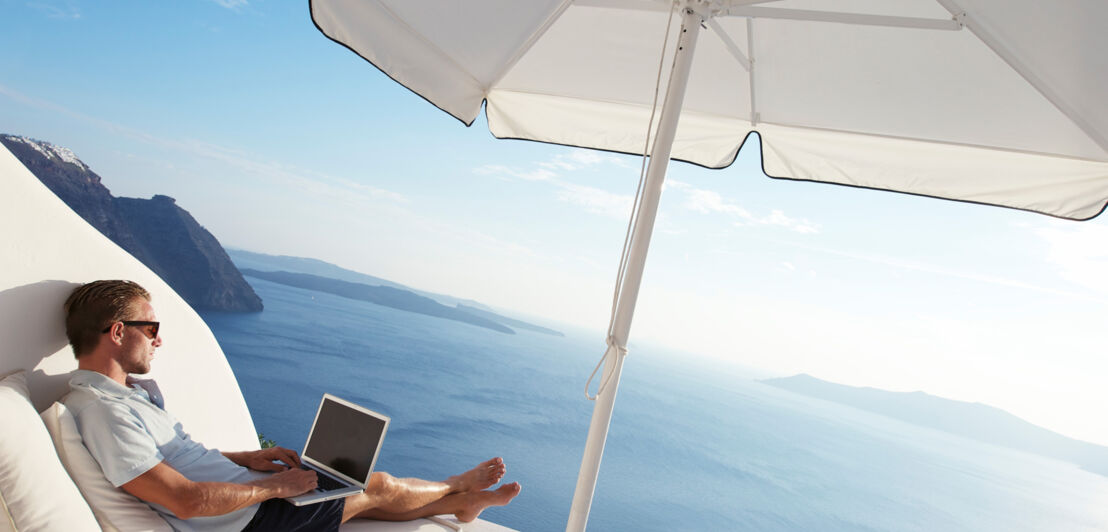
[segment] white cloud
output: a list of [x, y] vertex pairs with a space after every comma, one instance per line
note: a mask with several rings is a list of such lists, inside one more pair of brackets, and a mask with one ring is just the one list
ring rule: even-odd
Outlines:
[[527, 257], [539, 260], [545, 260], [543, 255], [526, 246], [501, 239], [489, 234], [464, 227], [454, 223], [444, 223], [436, 221], [428, 221], [429, 227], [436, 233], [444, 235], [450, 235], [450, 238], [456, 242], [461, 242], [500, 254]]
[[633, 197], [629, 195], [614, 194], [598, 188], [568, 183], [559, 183], [558, 199], [583, 207], [590, 212], [619, 219], [626, 220], [630, 214], [633, 202]]
[[395, 203], [408, 203], [407, 198], [400, 194], [345, 178], [286, 164], [280, 161], [266, 160], [244, 151], [233, 148], [191, 139], [182, 141], [158, 138], [144, 133], [138, 133], [141, 139], [154, 144], [214, 160], [257, 178], [279, 182], [296, 190], [310, 193], [346, 203], [355, 203], [368, 200], [382, 200]]
[[685, 182], [675, 179], [667, 179], [663, 185], [663, 190], [667, 190], [671, 188], [682, 190], [691, 188], [691, 185]]
[[74, 20], [81, 19], [82, 15], [79, 9], [75, 6], [67, 2], [62, 6], [41, 2], [28, 2], [27, 6], [43, 12], [50, 18], [61, 19], [69, 19]]
[[622, 168], [632, 168], [622, 157], [585, 149], [574, 149], [568, 152], [555, 155], [549, 159], [532, 163], [530, 167], [512, 167], [495, 164], [485, 165], [474, 169], [474, 173], [481, 175], [489, 175], [533, 181], [548, 181], [559, 177], [561, 172], [573, 172], [593, 168], [604, 165], [616, 166]]
[[0, 83], [0, 94], [20, 104], [50, 111], [66, 114], [73, 117], [88, 121], [98, 122], [102, 124], [111, 124], [108, 122], [96, 119], [77, 113], [66, 108], [48, 101], [28, 96]]
[[1108, 295], [1108, 257], [1108, 226], [1091, 221], [1082, 223], [1064, 222], [1058, 221], [1034, 230], [1035, 234], [1045, 240], [1049, 247], [1046, 260], [1058, 268], [1061, 277], [1071, 282], [1104, 295]]
[[617, 166], [626, 168], [630, 166], [620, 157], [591, 150], [575, 149], [567, 153], [559, 154], [547, 160], [533, 163], [533, 167], [514, 167], [495, 164], [485, 165], [472, 170], [476, 174], [493, 176], [505, 179], [516, 179], [535, 182], [544, 182], [554, 187], [556, 196], [559, 200], [579, 206], [592, 213], [624, 220], [629, 217], [634, 197], [629, 194], [617, 194], [595, 187], [572, 183], [562, 178], [563, 173], [574, 172], [606, 165]]
[[346, 202], [364, 200], [383, 200], [405, 204], [408, 200], [400, 194], [361, 183], [349, 178], [335, 176], [286, 164], [280, 161], [268, 160], [238, 149], [193, 139], [182, 140], [162, 138], [134, 128], [80, 113], [49, 101], [29, 97], [4, 85], [0, 85], [0, 94], [24, 105], [62, 114], [107, 130], [148, 144], [193, 156], [216, 161], [256, 178], [283, 183], [304, 192], [310, 192]]
[[775, 225], [783, 227], [802, 234], [814, 234], [819, 232], [819, 227], [808, 220], [802, 219], [796, 219], [786, 216], [781, 210], [773, 210], [770, 215], [759, 220], [759, 223], [767, 225]]
[[779, 242], [783, 244], [828, 254], [887, 266], [903, 270], [916, 271], [931, 274], [1013, 288], [1028, 290], [1048, 294], [1085, 300], [1103, 304], [1107, 302], [1102, 299], [1088, 294], [1059, 290], [1010, 278], [954, 269], [933, 264], [896, 258], [874, 254], [869, 254], [838, 250], [816, 246], [802, 245], [789, 242]]
[[355, 190], [361, 191], [371, 197], [382, 199], [396, 203], [410, 203], [409, 199], [403, 195], [398, 193], [346, 179], [337, 179], [336, 182], [345, 187]]
[[547, 181], [555, 178], [558, 174], [546, 168], [526, 169], [522, 169], [514, 168], [502, 165], [484, 165], [473, 170], [474, 173], [481, 175], [489, 175], [521, 179], [527, 181]]
[[686, 196], [683, 205], [686, 208], [703, 214], [720, 213], [734, 215], [746, 220], [753, 220], [754, 216], [750, 212], [735, 204], [726, 202], [720, 194], [709, 190], [693, 188], [683, 190]]
[[[548, 160], [538, 162], [531, 168], [513, 167], [495, 164], [486, 165], [473, 169], [475, 174], [495, 176], [504, 179], [547, 182], [556, 187], [556, 194], [559, 199], [583, 207], [590, 212], [623, 219], [630, 214], [633, 196], [612, 193], [598, 188], [570, 183], [562, 178], [562, 174], [607, 165], [629, 169], [633, 167], [625, 158], [592, 150], [576, 149], [566, 153], [557, 155]], [[709, 215], [720, 214], [730, 218], [736, 226], [775, 226], [803, 234], [819, 233], [819, 226], [809, 220], [793, 218], [778, 210], [772, 210], [768, 215], [760, 216], [727, 199], [715, 191], [695, 187], [686, 182], [671, 179], [664, 182], [664, 188], [683, 195], [682, 207], [693, 212]]]
[[667, 182], [667, 187], [684, 194], [683, 208], [703, 214], [723, 214], [732, 218], [736, 226], [745, 226], [762, 225], [782, 227], [792, 231], [804, 234], [814, 234], [819, 232], [819, 226], [807, 220], [789, 217], [780, 210], [772, 210], [770, 214], [765, 216], [757, 216], [739, 205], [729, 201], [717, 192], [705, 189], [701, 189], [684, 182], [674, 180]]
[[560, 154], [547, 161], [538, 162], [539, 166], [550, 169], [568, 171], [572, 171], [604, 165], [612, 165], [624, 168], [632, 168], [625, 158], [593, 150], [583, 149], [575, 149], [566, 154]]
[[248, 5], [248, 0], [211, 0], [211, 1], [224, 8], [236, 10], [247, 5]]

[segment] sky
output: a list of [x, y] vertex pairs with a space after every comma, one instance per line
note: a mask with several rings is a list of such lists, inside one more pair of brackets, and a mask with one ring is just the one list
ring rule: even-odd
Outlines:
[[[116, 197], [172, 196], [226, 246], [271, 254], [312, 257], [418, 288], [481, 301], [508, 312], [595, 330], [599, 358], [640, 162], [636, 157], [492, 138], [482, 118], [468, 129], [316, 31], [304, 1], [218, 0], [139, 2], [0, 0], [0, 133], [27, 136], [69, 148], [98, 174]], [[632, 329], [629, 364], [637, 346], [664, 346], [718, 363], [753, 368], [766, 375], [810, 374], [831, 381], [987, 403], [1069, 436], [1108, 445], [1106, 346], [1108, 342], [1108, 220], [1076, 223], [1019, 211], [764, 177], [756, 149], [747, 149], [730, 169], [710, 170], [681, 163], [671, 164]]]

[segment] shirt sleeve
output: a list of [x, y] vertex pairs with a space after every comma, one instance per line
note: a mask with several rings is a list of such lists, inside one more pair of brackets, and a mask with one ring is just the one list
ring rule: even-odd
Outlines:
[[119, 487], [149, 470], [164, 460], [152, 436], [135, 413], [124, 405], [111, 403], [99, 402], [83, 410], [78, 419], [80, 432], [86, 447], [100, 466], [107, 480], [114, 486]]

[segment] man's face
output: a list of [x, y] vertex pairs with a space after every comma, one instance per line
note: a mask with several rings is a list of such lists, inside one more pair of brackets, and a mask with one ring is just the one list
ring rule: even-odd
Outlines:
[[[150, 363], [154, 356], [155, 349], [163, 343], [159, 334], [153, 340], [147, 337], [142, 327], [124, 326], [123, 348], [119, 361], [121, 368], [126, 372], [132, 374], [147, 374], [150, 370]], [[149, 301], [140, 298], [133, 302], [131, 307], [132, 311], [130, 320], [137, 321], [158, 321], [152, 306]]]

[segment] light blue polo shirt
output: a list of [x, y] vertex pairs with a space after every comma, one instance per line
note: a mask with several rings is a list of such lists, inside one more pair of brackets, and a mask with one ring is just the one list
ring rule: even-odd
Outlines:
[[[198, 482], [212, 481], [217, 482], [246, 483], [267, 475], [236, 465], [215, 449], [208, 449], [191, 439], [177, 420], [165, 410], [161, 394], [153, 380], [133, 380], [130, 387], [121, 385], [103, 374], [77, 369], [70, 381], [71, 392], [62, 400], [74, 416], [85, 445], [99, 464], [109, 482], [118, 487], [130, 481], [164, 461], [188, 479]], [[160, 505], [149, 503], [174, 529], [183, 531], [216, 530], [241, 531], [252, 519], [259, 505], [254, 505], [225, 515], [182, 520]]]

